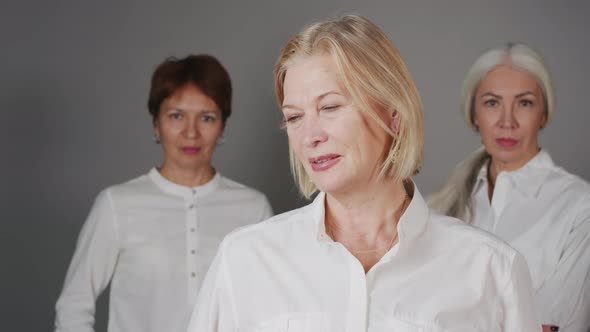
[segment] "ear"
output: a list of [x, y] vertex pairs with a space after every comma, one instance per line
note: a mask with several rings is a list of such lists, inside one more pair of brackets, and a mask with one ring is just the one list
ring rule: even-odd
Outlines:
[[547, 117], [548, 119], [547, 112], [543, 112], [542, 118], [541, 121], [540, 129], [542, 129], [546, 126], [547, 122]]
[[401, 119], [400, 113], [398, 111], [394, 110], [391, 115], [390, 122], [389, 124], [390, 128], [395, 135], [399, 134], [400, 125]]
[[159, 126], [160, 124], [158, 120], [157, 119], [153, 121], [153, 129], [155, 137], [159, 138], [161, 137], [160, 132]]

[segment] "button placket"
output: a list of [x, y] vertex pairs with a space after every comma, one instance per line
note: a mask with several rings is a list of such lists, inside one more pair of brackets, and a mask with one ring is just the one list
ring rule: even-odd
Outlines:
[[187, 245], [186, 249], [187, 251], [187, 266], [189, 289], [191, 294], [195, 292], [197, 287], [197, 279], [198, 275], [196, 258], [198, 238], [197, 227], [197, 205], [196, 196], [197, 192], [195, 189], [191, 189], [190, 194], [185, 197], [187, 208], [186, 216], [187, 218]]
[[367, 287], [367, 279], [363, 268], [360, 262], [351, 255], [349, 264], [350, 278], [349, 307], [346, 331], [363, 331], [366, 329], [366, 325], [368, 302], [367, 296], [368, 292]]
[[495, 232], [498, 226], [498, 223], [505, 207], [507, 201], [508, 201], [510, 193], [510, 180], [507, 174], [501, 172], [497, 178], [493, 196], [491, 201], [493, 223], [492, 232]]

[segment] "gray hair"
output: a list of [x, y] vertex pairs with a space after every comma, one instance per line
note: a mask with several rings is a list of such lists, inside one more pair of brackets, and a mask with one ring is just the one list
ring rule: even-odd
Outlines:
[[[540, 54], [527, 45], [520, 43], [509, 43], [503, 46], [486, 51], [476, 60], [469, 70], [463, 83], [461, 95], [461, 110], [465, 120], [474, 130], [478, 130], [474, 123], [474, 101], [476, 92], [482, 79], [493, 69], [499, 66], [508, 66], [524, 72], [534, 78], [542, 90], [547, 119], [546, 123], [550, 122], [555, 110], [555, 96], [551, 79], [549, 72]], [[473, 216], [471, 194], [478, 172], [490, 158], [483, 145], [459, 163], [443, 187], [437, 192], [430, 196], [428, 200], [431, 207], [441, 213], [458, 218], [470, 223]]]

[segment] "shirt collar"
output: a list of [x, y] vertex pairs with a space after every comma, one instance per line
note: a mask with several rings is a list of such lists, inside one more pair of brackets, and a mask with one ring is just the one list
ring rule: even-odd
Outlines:
[[[528, 196], [536, 196], [544, 182], [544, 180], [548, 173], [555, 165], [549, 153], [544, 150], [540, 150], [537, 154], [522, 167], [513, 171], [504, 171], [499, 174], [504, 174], [509, 178], [514, 186], [524, 194]], [[478, 191], [483, 184], [487, 185], [487, 166], [490, 161], [488, 160], [482, 167], [479, 172], [472, 193], [474, 193]]]
[[173, 195], [185, 197], [187, 196], [194, 195], [198, 196], [198, 197], [207, 195], [216, 189], [219, 185], [221, 181], [221, 175], [217, 171], [213, 178], [206, 183], [202, 185], [193, 187], [189, 187], [177, 184], [170, 181], [161, 175], [161, 173], [155, 167], [150, 170], [149, 175], [150, 179], [160, 188], [165, 192]]
[[[429, 208], [417, 188], [414, 182], [410, 181], [412, 191], [408, 193], [411, 199], [410, 203], [402, 215], [398, 223], [399, 245], [403, 247], [405, 243], [410, 243], [423, 232], [427, 224], [429, 216]], [[307, 207], [306, 212], [307, 220], [312, 220], [314, 227], [314, 237], [321, 242], [330, 242], [332, 241], [326, 233], [325, 224], [325, 199], [326, 193], [320, 192], [311, 204]]]

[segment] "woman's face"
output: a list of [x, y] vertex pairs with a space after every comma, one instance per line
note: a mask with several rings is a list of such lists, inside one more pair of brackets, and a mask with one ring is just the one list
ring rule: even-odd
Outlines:
[[[381, 169], [385, 154], [392, 140], [388, 134], [371, 118], [356, 107], [349, 94], [342, 85], [331, 56], [313, 56], [301, 59], [288, 68], [284, 82], [284, 99], [282, 107], [290, 146], [315, 185], [322, 191], [332, 193], [358, 190], [377, 177]], [[387, 115], [378, 113], [380, 117]]]
[[511, 170], [519, 168], [536, 155], [539, 149], [538, 140], [538, 131], [546, 123], [546, 117], [543, 93], [535, 79], [522, 71], [506, 66], [499, 66], [489, 72], [480, 83], [475, 95], [474, 106], [474, 123], [478, 128], [487, 152], [492, 156], [492, 161], [507, 170]]
[[159, 114], [154, 125], [155, 134], [160, 138], [164, 153], [164, 163], [162, 167], [177, 171], [193, 172], [211, 168], [212, 156], [216, 146], [216, 142], [223, 132], [221, 112], [215, 102], [193, 85], [188, 85], [176, 91], [176, 92], [162, 102]]

